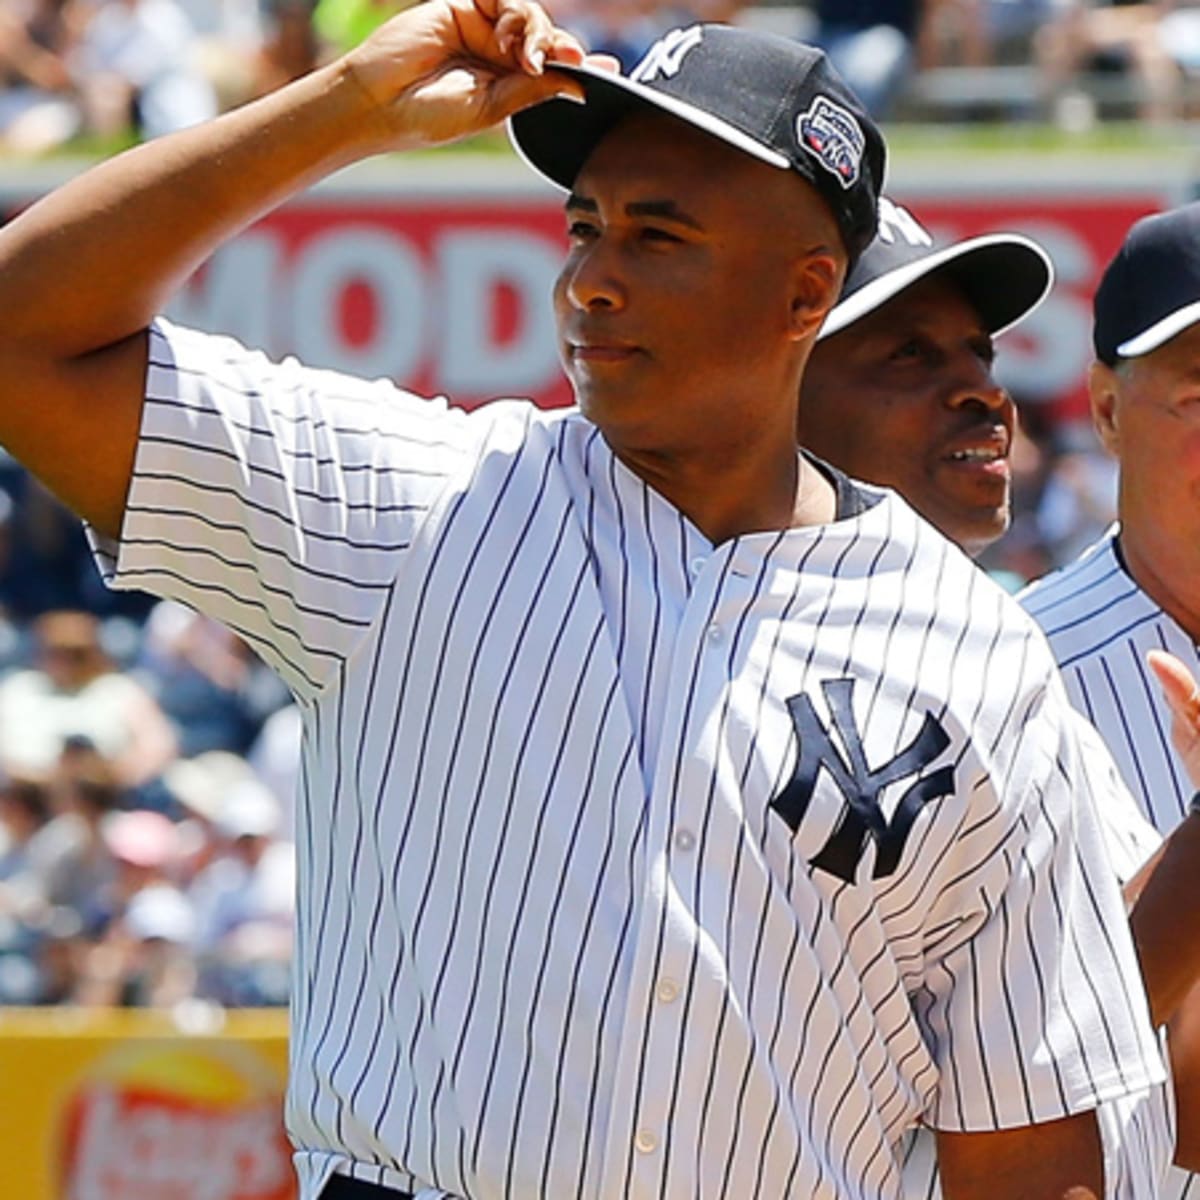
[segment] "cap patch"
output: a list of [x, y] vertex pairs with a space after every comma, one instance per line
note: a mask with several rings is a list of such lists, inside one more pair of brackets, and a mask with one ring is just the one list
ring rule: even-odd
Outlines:
[[829, 172], [837, 178], [843, 189], [848, 189], [858, 181], [865, 147], [865, 137], [858, 121], [850, 111], [825, 96], [818, 96], [806, 112], [797, 118], [797, 131], [800, 144]]
[[646, 53], [630, 74], [630, 79], [640, 83], [648, 83], [656, 79], [673, 77], [680, 71], [684, 58], [702, 41], [703, 29], [699, 24], [690, 27], [673, 29], [657, 41]]

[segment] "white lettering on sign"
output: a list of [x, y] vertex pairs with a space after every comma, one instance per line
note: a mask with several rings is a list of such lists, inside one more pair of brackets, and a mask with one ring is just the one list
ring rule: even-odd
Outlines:
[[[542, 388], [558, 369], [552, 291], [563, 253], [546, 239], [522, 231], [454, 230], [438, 238], [436, 260], [443, 291], [442, 320], [439, 332], [438, 377], [450, 396], [463, 392], [525, 396]], [[494, 302], [499, 287], [511, 288], [517, 298], [518, 326], [515, 335], [499, 343], [492, 336]]]
[[[293, 299], [293, 333], [295, 354], [309, 365], [338, 369], [366, 377], [389, 377], [402, 381], [416, 374], [425, 348], [428, 289], [422, 262], [406, 240], [388, 231], [353, 228], [325, 232], [306, 245], [295, 265], [288, 291]], [[357, 283], [369, 287], [377, 313], [368, 339], [360, 344], [349, 344], [341, 327], [340, 301], [347, 287]]]
[[[560, 384], [551, 290], [563, 256], [555, 239], [522, 229], [454, 227], [434, 235], [430, 264], [411, 241], [396, 230], [333, 225], [304, 241], [289, 261], [284, 254], [281, 235], [262, 225], [229, 243], [169, 306], [168, 314], [180, 323], [233, 336], [278, 358], [291, 352], [312, 366], [332, 368], [367, 377], [389, 377], [404, 385], [421, 373], [433, 389], [451, 396], [536, 396]], [[364, 335], [347, 336], [340, 305], [351, 284], [366, 288], [375, 315]], [[514, 308], [512, 336], [497, 337], [496, 302], [503, 290], [509, 291]]]
[[190, 287], [176, 295], [167, 310], [172, 319], [182, 324], [213, 332], [229, 333], [249, 346], [280, 354], [290, 348], [290, 322], [279, 322], [280, 295], [285, 293], [281, 245], [277, 236], [270, 232], [250, 230], [219, 250], [207, 264], [201, 285]]

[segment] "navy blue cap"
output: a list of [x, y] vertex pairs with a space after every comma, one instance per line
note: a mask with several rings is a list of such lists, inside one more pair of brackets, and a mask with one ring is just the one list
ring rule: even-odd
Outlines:
[[1155, 349], [1200, 320], [1200, 202], [1194, 202], [1180, 208], [1142, 218], [1131, 227], [1122, 246], [1104, 272], [1094, 298], [1093, 342], [1097, 359], [1112, 366], [1120, 359], [1136, 358]]
[[777, 35], [720, 25], [696, 25], [672, 30], [661, 38], [627, 77], [585, 66], [553, 66], [576, 77], [584, 87], [584, 104], [558, 97], [525, 110], [510, 118], [510, 135], [522, 158], [551, 182], [569, 189], [592, 150], [623, 116], [649, 109], [670, 114], [775, 167], [795, 170], [814, 186], [832, 210], [851, 258], [856, 258], [874, 236], [886, 154], [882, 136], [869, 115], [820, 50]]
[[951, 279], [967, 298], [991, 335], [999, 334], [1034, 310], [1047, 294], [1054, 280], [1050, 256], [1034, 241], [1015, 232], [983, 235], [939, 246], [931, 234], [905, 209], [881, 196], [877, 235], [848, 274], [838, 303], [825, 320], [819, 338], [835, 334], [884, 304], [909, 287], [933, 274]]

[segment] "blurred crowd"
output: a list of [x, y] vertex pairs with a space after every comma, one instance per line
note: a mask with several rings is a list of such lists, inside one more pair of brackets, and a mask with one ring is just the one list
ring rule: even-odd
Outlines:
[[[666, 28], [695, 20], [758, 24], [822, 45], [877, 117], [888, 118], [901, 111], [914, 79], [943, 66], [967, 72], [967, 83], [956, 90], [955, 114], [1048, 117], [1075, 126], [1096, 110], [1095, 93], [1082, 85], [1098, 76], [1125, 80], [1128, 113], [1156, 123], [1186, 116], [1200, 71], [1200, 0], [792, 0], [546, 0], [554, 16], [593, 49], [612, 52], [629, 68]], [[186, 126], [264, 94], [360, 41], [378, 24], [413, 0], [4, 0], [0, 7], [0, 154], [36, 156], [73, 143], [109, 145], [124, 139], [148, 138]], [[1016, 64], [1029, 68], [1031, 82], [999, 108], [987, 106], [989, 71]]]
[[26, 476], [8, 464], [0, 474], [0, 1004], [171, 1005], [194, 997], [232, 1007], [286, 1003], [292, 936], [294, 864], [291, 809], [299, 751], [299, 718], [281, 684], [232, 633], [178, 605], [105, 591], [95, 571], [78, 522]]

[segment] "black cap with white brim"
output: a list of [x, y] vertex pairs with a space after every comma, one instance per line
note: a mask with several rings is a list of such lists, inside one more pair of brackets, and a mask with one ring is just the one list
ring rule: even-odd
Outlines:
[[918, 282], [935, 274], [952, 280], [975, 309], [990, 334], [998, 335], [1032, 312], [1048, 294], [1053, 282], [1053, 266], [1047, 253], [1033, 240], [1017, 233], [998, 233], [978, 236], [939, 247], [930, 233], [905, 209], [882, 197], [879, 203], [879, 228], [877, 234], [848, 275], [839, 300], [821, 328], [820, 338], [831, 336], [872, 312]]
[[1093, 341], [1097, 359], [1113, 366], [1118, 360], [1139, 357], [1155, 350], [1200, 320], [1200, 201], [1179, 208], [1142, 218], [1131, 227], [1120, 249], [1106, 269], [1094, 297]]
[[875, 233], [877, 200], [885, 165], [884, 139], [868, 114], [819, 49], [776, 35], [719, 25], [695, 25], [670, 31], [654, 45], [628, 77], [586, 66], [552, 66], [576, 77], [584, 88], [584, 102], [553, 98], [510, 118], [510, 134], [518, 152], [534, 169], [555, 184], [569, 189], [593, 149], [622, 117], [641, 110], [667, 113], [770, 165], [796, 171], [816, 188], [832, 210], [852, 259], [858, 255]]

